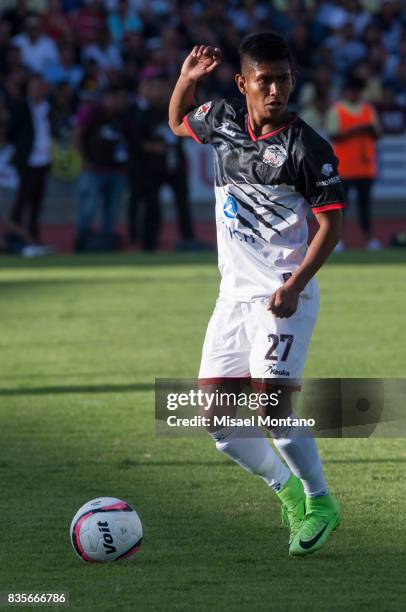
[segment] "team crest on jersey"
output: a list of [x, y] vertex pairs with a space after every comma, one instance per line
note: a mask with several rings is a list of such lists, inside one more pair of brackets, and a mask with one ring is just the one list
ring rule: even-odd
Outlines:
[[196, 120], [203, 120], [204, 118], [207, 114], [212, 106], [213, 103], [214, 102], [210, 101], [203, 104], [196, 109], [193, 116]]
[[287, 151], [282, 145], [274, 144], [268, 146], [265, 150], [263, 157], [263, 161], [268, 164], [275, 168], [277, 168], [283, 165], [287, 158]]

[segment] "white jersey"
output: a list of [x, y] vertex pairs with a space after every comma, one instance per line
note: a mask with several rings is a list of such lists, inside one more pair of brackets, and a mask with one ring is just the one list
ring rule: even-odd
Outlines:
[[[217, 102], [209, 102], [191, 111], [183, 120], [194, 139], [201, 143], [210, 143], [214, 146], [216, 214], [219, 266], [221, 277], [220, 295], [237, 301], [246, 302], [271, 296], [302, 262], [307, 250], [308, 231], [307, 224], [307, 213], [310, 208], [316, 213], [344, 207], [344, 192], [337, 168], [338, 162], [329, 144], [297, 116], [293, 115], [286, 125], [257, 139], [250, 128], [245, 104], [238, 100], [222, 100]], [[312, 280], [301, 295], [310, 297], [316, 290]]]

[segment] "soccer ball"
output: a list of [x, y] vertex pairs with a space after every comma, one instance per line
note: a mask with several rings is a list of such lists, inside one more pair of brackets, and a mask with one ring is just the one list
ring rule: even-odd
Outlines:
[[115, 498], [107, 497], [101, 497], [90, 501], [83, 505], [75, 515], [71, 523], [70, 530], [71, 541], [75, 551], [81, 559], [87, 562], [101, 562], [116, 561], [132, 557], [139, 549], [141, 545], [143, 534], [142, 524], [136, 511], [126, 502]]

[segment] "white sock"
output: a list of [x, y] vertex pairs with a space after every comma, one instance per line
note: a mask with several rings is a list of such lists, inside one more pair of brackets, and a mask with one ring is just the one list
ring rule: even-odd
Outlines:
[[[269, 430], [275, 445], [282, 456], [285, 460], [293, 474], [300, 478], [303, 484], [306, 495], [313, 497], [328, 494], [328, 488], [324, 477], [323, 470], [315, 441], [307, 427], [292, 427], [278, 427]], [[292, 413], [291, 418], [296, 418]]]
[[291, 475], [289, 470], [274, 451], [268, 441], [261, 429], [254, 427], [228, 427], [210, 434], [216, 442], [216, 448], [225, 454], [249, 472], [256, 474], [262, 477], [264, 481], [276, 491], [280, 490]]

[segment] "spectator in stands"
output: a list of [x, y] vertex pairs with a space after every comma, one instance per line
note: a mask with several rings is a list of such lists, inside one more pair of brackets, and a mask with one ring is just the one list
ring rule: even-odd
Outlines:
[[296, 23], [291, 33], [289, 40], [289, 45], [296, 63], [300, 67], [301, 71], [305, 71], [311, 68], [312, 56], [308, 52], [309, 45], [311, 44], [309, 31], [305, 23], [301, 23]]
[[363, 98], [368, 101], [375, 104], [380, 100], [382, 93], [382, 76], [374, 70], [373, 64], [366, 59], [353, 67], [353, 74], [364, 81], [365, 87], [362, 93]]
[[84, 71], [83, 67], [75, 62], [74, 47], [68, 42], [61, 42], [59, 45], [59, 62], [50, 65], [45, 71], [44, 76], [47, 81], [54, 85], [57, 85], [62, 82], [66, 82], [75, 89], [79, 87], [84, 75]]
[[72, 38], [73, 36], [71, 25], [68, 15], [64, 12], [61, 0], [48, 0], [48, 7], [46, 12], [42, 15], [41, 22], [41, 27], [43, 32], [57, 43], [62, 40], [66, 41]]
[[12, 40], [13, 45], [19, 48], [21, 52], [22, 63], [31, 71], [40, 74], [44, 74], [46, 70], [50, 65], [58, 62], [59, 56], [57, 48], [53, 40], [41, 33], [40, 21], [39, 16], [31, 16], [26, 19], [24, 32], [15, 36]]
[[348, 15], [342, 3], [338, 4], [337, 2], [329, 1], [324, 1], [317, 3], [320, 5], [316, 14], [315, 17], [316, 22], [320, 23], [325, 27], [332, 30], [337, 30], [343, 27], [348, 22]]
[[357, 38], [361, 36], [367, 26], [371, 21], [372, 18], [370, 13], [364, 8], [360, 0], [347, 0], [346, 7], [348, 18], [352, 25], [354, 30], [354, 33]]
[[189, 250], [202, 247], [194, 239], [188, 192], [186, 161], [182, 146], [181, 139], [173, 135], [168, 125], [167, 114], [167, 108], [170, 95], [170, 85], [163, 74], [151, 74], [146, 80], [148, 85], [142, 90], [147, 103], [141, 117], [142, 127], [142, 146], [144, 153], [145, 170], [141, 190], [145, 203], [143, 246], [144, 250], [153, 251], [157, 249], [162, 216], [159, 196], [160, 188], [164, 185], [169, 185], [173, 191], [174, 201], [178, 216], [178, 223], [181, 239], [176, 247], [181, 250]]
[[139, 209], [143, 199], [143, 189], [147, 181], [146, 175], [147, 171], [145, 159], [145, 153], [142, 148], [143, 126], [143, 112], [147, 105], [143, 90], [148, 84], [148, 80], [143, 80], [140, 85], [136, 99], [131, 102], [128, 107], [125, 118], [126, 132], [128, 135], [128, 150], [129, 154], [128, 169], [128, 183], [129, 193], [127, 209], [127, 225], [128, 241], [131, 246], [135, 246], [140, 237], [139, 224]]
[[72, 25], [78, 42], [81, 48], [96, 41], [97, 33], [105, 23], [106, 17], [102, 0], [86, 0], [86, 4], [72, 15]]
[[4, 75], [7, 77], [17, 71], [24, 71], [24, 74], [28, 72], [22, 62], [20, 49], [11, 45], [5, 51], [5, 58]]
[[312, 103], [305, 106], [301, 111], [300, 116], [306, 122], [324, 138], [328, 140], [329, 138], [327, 123], [328, 112], [330, 105], [330, 101], [327, 90], [323, 95], [321, 93], [314, 98]]
[[353, 66], [364, 58], [366, 54], [366, 49], [364, 44], [355, 38], [353, 27], [348, 21], [332, 36], [327, 39], [324, 45], [331, 50], [335, 70], [341, 74], [347, 73]]
[[6, 21], [10, 24], [11, 30], [11, 36], [13, 37], [21, 33], [28, 17], [34, 14], [29, 8], [29, 4], [28, 0], [16, 0], [16, 5], [6, 10], [2, 15], [2, 20]]
[[83, 52], [83, 60], [93, 59], [104, 72], [117, 71], [121, 69], [122, 65], [122, 61], [121, 56], [116, 46], [111, 41], [110, 32], [107, 26], [103, 25], [98, 31], [94, 42], [84, 47]]
[[333, 103], [336, 92], [331, 80], [331, 73], [327, 66], [321, 64], [312, 70], [307, 81], [303, 86], [300, 92], [298, 102], [301, 107], [305, 107], [314, 103], [317, 98], [327, 96]]
[[385, 0], [379, 4], [381, 4], [379, 12], [376, 15], [374, 20], [380, 30], [385, 47], [390, 51], [394, 51], [397, 49], [401, 35], [401, 10], [398, 2], [391, 0]]
[[14, 148], [10, 141], [10, 135], [9, 131], [10, 121], [10, 114], [5, 93], [1, 91], [0, 96], [0, 190], [5, 189], [15, 189], [18, 185], [18, 176], [12, 162], [14, 152]]
[[89, 59], [83, 62], [84, 74], [80, 86], [81, 98], [84, 100], [92, 100], [94, 101], [100, 98], [100, 92], [109, 84], [107, 77], [99, 67], [97, 63], [94, 59]]
[[381, 99], [377, 106], [378, 115], [385, 134], [406, 134], [406, 106], [397, 103], [394, 89], [387, 84], [383, 89]]
[[64, 181], [71, 181], [76, 179], [80, 172], [81, 162], [79, 154], [73, 145], [73, 137], [74, 117], [76, 112], [78, 101], [77, 95], [67, 82], [61, 82], [54, 89], [50, 97], [50, 105], [51, 109], [50, 113], [52, 133], [52, 173], [55, 178]]
[[143, 66], [147, 57], [147, 51], [145, 47], [145, 40], [142, 33], [133, 32], [129, 32], [126, 37], [125, 41], [123, 41], [123, 46], [122, 53], [124, 62], [136, 67], [137, 73]]
[[[365, 238], [367, 249], [374, 250], [381, 248], [380, 242], [373, 237], [372, 230], [371, 203], [371, 188], [377, 172], [376, 155], [376, 141], [381, 135], [381, 130], [376, 112], [372, 105], [362, 99], [362, 92], [366, 83], [358, 77], [352, 76], [347, 78], [343, 94], [343, 98], [334, 104], [329, 112], [328, 121], [328, 130], [334, 149], [339, 161], [339, 172], [344, 181], [347, 192], [356, 190], [359, 224]], [[328, 168], [324, 180], [329, 181]], [[343, 249], [343, 244], [339, 242], [338, 251]]]
[[406, 59], [402, 59], [398, 64], [396, 68], [395, 73], [393, 78], [387, 80], [386, 84], [390, 86], [394, 90], [395, 94], [395, 98], [398, 104], [406, 106]]
[[[127, 144], [128, 136], [125, 132], [124, 115], [128, 102], [127, 92], [117, 86], [109, 86], [104, 91], [100, 103], [90, 103], [79, 110], [74, 135], [74, 141], [82, 159], [82, 170], [79, 180], [79, 209], [77, 221], [76, 250], [106, 250], [118, 248], [115, 232], [126, 182], [125, 177], [128, 158], [128, 149]], [[102, 214], [101, 234], [95, 237], [92, 228], [92, 222], [100, 209]]]
[[107, 22], [112, 39], [116, 45], [120, 45], [125, 35], [129, 32], [140, 32], [143, 28], [143, 24], [137, 14], [130, 9], [127, 0], [118, 0], [117, 8], [112, 11], [108, 18]]
[[10, 23], [6, 21], [0, 20], [0, 75], [4, 77], [7, 73], [8, 56], [10, 47], [11, 35], [11, 27]]
[[16, 108], [17, 104], [22, 104], [25, 99], [25, 90], [27, 78], [27, 72], [24, 67], [20, 66], [10, 72], [3, 84], [2, 88], [4, 92], [8, 107], [10, 110]]
[[234, 68], [231, 64], [226, 62], [222, 62], [222, 63], [215, 72], [212, 78], [214, 88], [217, 93], [218, 97], [235, 97], [239, 95], [239, 93], [234, 81], [235, 72]]
[[62, 0], [62, 9], [64, 13], [69, 14], [75, 13], [75, 12], [84, 7], [85, 1], [86, 0]]
[[[0, 93], [0, 191], [1, 195], [8, 190], [15, 191], [18, 187], [18, 175], [12, 162], [14, 154], [14, 147], [10, 142], [10, 113], [5, 93]], [[22, 227], [7, 220], [1, 219], [4, 232], [0, 237], [0, 251], [6, 251], [12, 253], [19, 253], [28, 242], [28, 238]]]
[[45, 190], [51, 158], [51, 129], [49, 117], [49, 105], [47, 101], [48, 87], [41, 75], [30, 75], [28, 82], [28, 97], [22, 101], [17, 99], [11, 105], [11, 141], [15, 148], [14, 162], [18, 172], [20, 181], [16, 199], [11, 212], [11, 221], [25, 227], [31, 243], [40, 244], [40, 221]]

